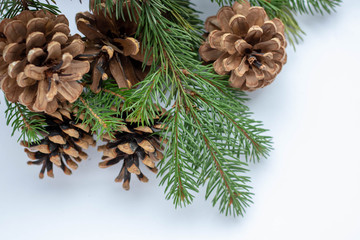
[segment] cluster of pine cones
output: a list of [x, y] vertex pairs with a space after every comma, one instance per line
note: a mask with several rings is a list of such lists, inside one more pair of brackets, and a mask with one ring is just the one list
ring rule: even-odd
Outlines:
[[[84, 34], [84, 38], [77, 34], [71, 36], [68, 19], [63, 15], [55, 15], [44, 10], [34, 11], [25, 10], [13, 18], [2, 20], [0, 24], [0, 86], [8, 101], [21, 104], [34, 112], [42, 112], [46, 123], [43, 139], [38, 142], [21, 142], [30, 160], [29, 165], [41, 165], [39, 177], [43, 179], [45, 171], [49, 177], [53, 177], [53, 165], [61, 168], [64, 173], [68, 175], [78, 167], [78, 163], [87, 158], [87, 154], [83, 150], [96, 145], [91, 127], [82, 123], [83, 115], [71, 105], [82, 95], [84, 86], [80, 81], [86, 73], [90, 74], [92, 83], [89, 87], [93, 92], [98, 93], [101, 89], [102, 81], [114, 79], [119, 88], [130, 88], [145, 78], [153, 59], [149, 58], [145, 64], [149, 67], [142, 68], [144, 58], [140, 50], [140, 41], [134, 38], [139, 20], [135, 21], [128, 16], [125, 3], [123, 18], [115, 19], [116, 13], [108, 14], [104, 1], [96, 7], [93, 0], [91, 6], [92, 13], [88, 12], [76, 14], [76, 23], [80, 32]], [[121, 173], [116, 178], [117, 183], [123, 181], [123, 187], [128, 190], [131, 173], [135, 174], [143, 183], [148, 181], [138, 166], [140, 161], [153, 172], [158, 172], [155, 163], [163, 158], [161, 145], [162, 141], [156, 133], [162, 126], [160, 116], [164, 112], [159, 112], [159, 117], [155, 121], [154, 125], [139, 127], [137, 123], [127, 121], [118, 132], [113, 133], [114, 137], [104, 136], [107, 144], [98, 148], [103, 154], [103, 161], [98, 165], [102, 168], [110, 166], [122, 161]], [[120, 116], [121, 109], [117, 109], [118, 114], [114, 118], [126, 119], [126, 116]]]
[[[116, 12], [109, 13], [105, 6], [105, 0], [96, 6], [91, 0], [91, 12], [84, 12], [76, 14], [76, 23], [78, 30], [86, 36], [70, 35], [68, 19], [63, 15], [55, 15], [46, 11], [23, 11], [14, 18], [2, 20], [0, 24], [0, 87], [8, 101], [22, 104], [33, 112], [43, 112], [47, 124], [43, 139], [36, 143], [22, 142], [30, 159], [29, 164], [41, 165], [40, 178], [47, 172], [48, 176], [53, 177], [53, 165], [59, 166], [67, 175], [79, 166], [76, 164], [88, 157], [82, 150], [96, 145], [90, 127], [82, 124], [81, 113], [71, 105], [82, 95], [84, 86], [80, 81], [86, 73], [91, 75], [90, 89], [95, 93], [100, 92], [103, 80], [114, 79], [119, 88], [130, 89], [145, 78], [153, 61], [152, 56], [145, 59], [141, 47], [141, 34], [136, 40], [134, 37], [137, 30], [140, 17], [135, 14], [135, 20], [128, 16], [127, 2], [124, 3], [124, 16], [116, 20]], [[251, 91], [269, 85], [286, 62], [284, 26], [280, 20], [276, 19], [269, 20], [263, 8], [250, 6], [249, 2], [243, 0], [242, 4], [235, 2], [232, 7], [222, 7], [216, 16], [209, 17], [205, 22], [206, 40], [199, 50], [201, 58], [206, 62], [213, 62], [215, 71], [221, 75], [230, 75], [230, 85], [241, 90]], [[123, 183], [124, 188], [128, 190], [131, 172], [144, 182], [148, 181], [139, 168], [140, 161], [153, 172], [158, 172], [154, 164], [163, 158], [161, 144], [163, 140], [155, 133], [163, 127], [162, 121], [164, 114], [161, 108], [153, 126], [141, 126], [129, 120], [113, 137], [105, 137], [107, 144], [98, 148], [103, 152], [103, 161], [99, 165], [104, 168], [122, 162], [123, 166], [115, 180]], [[117, 109], [119, 118], [127, 119], [119, 113], [122, 109]], [[76, 115], [80, 115], [80, 120], [76, 121]]]
[[[78, 28], [86, 37], [82, 39], [78, 34], [70, 35], [69, 23], [67, 18], [63, 15], [57, 15], [41, 10], [35, 12], [26, 10], [14, 18], [2, 20], [0, 24], [0, 70], [1, 88], [9, 101], [22, 103], [32, 111], [38, 112], [55, 113], [63, 101], [71, 103], [77, 100], [83, 91], [83, 86], [78, 81], [87, 73], [91, 73], [92, 81], [91, 90], [97, 93], [101, 90], [101, 82], [110, 77], [114, 79], [120, 88], [128, 88], [142, 80], [147, 74], [148, 68], [142, 69], [144, 57], [141, 53], [139, 41], [133, 37], [136, 31], [138, 21], [131, 20], [124, 9], [124, 18], [116, 19], [114, 12], [110, 17], [109, 13], [105, 14], [106, 9], [103, 3], [95, 11], [76, 14], [76, 21]], [[153, 59], [148, 59], [146, 64], [151, 65]]]

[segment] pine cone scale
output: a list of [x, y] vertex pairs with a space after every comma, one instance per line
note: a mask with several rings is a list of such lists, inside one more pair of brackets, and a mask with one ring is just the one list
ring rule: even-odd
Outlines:
[[42, 168], [38, 177], [43, 178], [44, 172], [47, 168], [48, 176], [53, 177], [52, 166], [54, 164], [62, 169], [65, 174], [70, 175], [71, 171], [70, 169], [74, 170], [78, 168], [78, 163], [87, 158], [87, 154], [82, 151], [90, 145], [94, 145], [96, 143], [89, 132], [82, 129], [90, 130], [86, 128], [78, 128], [82, 123], [80, 122], [76, 124], [74, 123], [75, 117], [74, 113], [71, 109], [71, 106], [61, 105], [60, 110], [51, 115], [46, 115], [47, 121], [46, 119], [47, 125], [46, 129], [48, 133], [40, 143], [22, 143], [26, 147], [25, 151], [30, 159], [34, 161], [28, 161], [28, 165], [38, 165], [42, 164]]
[[249, 29], [249, 25], [247, 21], [245, 16], [238, 14], [234, 15], [229, 21], [230, 28], [231, 28], [233, 33], [241, 37], [245, 37]]
[[19, 43], [25, 40], [25, 36], [27, 35], [27, 30], [26, 26], [23, 22], [19, 20], [15, 20], [6, 25], [4, 29], [4, 34], [7, 39], [9, 43]]
[[234, 12], [231, 7], [226, 6], [222, 8], [218, 11], [217, 18], [218, 22], [219, 21], [221, 28], [222, 31], [227, 32], [232, 32], [232, 31], [229, 25], [230, 19], [233, 17], [234, 13]]
[[122, 161], [122, 166], [119, 174], [115, 179], [116, 182], [123, 182], [123, 187], [125, 190], [129, 190], [130, 186], [131, 173], [137, 175], [138, 179], [143, 182], [147, 182], [148, 178], [143, 174], [139, 167], [140, 161], [152, 172], [157, 173], [156, 163], [164, 157], [161, 152], [165, 148], [159, 143], [161, 141], [156, 132], [160, 128], [164, 128], [162, 120], [165, 117], [163, 109], [159, 108], [158, 116], [153, 125], [147, 126], [139, 126], [134, 122], [129, 120], [123, 112], [124, 116], [118, 116], [122, 119], [126, 119], [126, 125], [121, 126], [122, 132], [115, 132], [115, 139], [109, 137], [105, 138], [108, 144], [98, 147], [98, 151], [102, 152], [103, 156], [102, 158], [103, 162], [99, 163], [99, 167], [104, 168], [114, 165]]
[[[123, 67], [119, 58], [117, 57], [115, 57], [111, 59], [109, 63], [109, 67], [110, 71], [116, 82], [119, 88], [128, 88], [129, 84], [127, 83], [126, 78]], [[119, 59], [116, 59], [117, 58]]]
[[71, 103], [75, 102], [81, 94], [83, 90], [83, 86], [80, 84], [76, 82], [73, 81], [69, 82], [60, 82], [57, 88], [58, 93], [68, 101]]
[[[96, 93], [101, 90], [101, 83], [106, 80], [111, 76], [115, 81], [119, 88], [130, 88], [145, 78], [148, 72], [149, 68], [143, 69], [141, 63], [145, 61], [143, 54], [140, 51], [140, 43], [137, 39], [133, 38], [137, 28], [137, 23], [127, 13], [126, 4], [123, 5], [124, 18], [116, 19], [116, 12], [104, 14], [108, 10], [103, 3], [97, 6], [91, 5], [94, 13], [85, 12], [76, 14], [76, 23], [79, 31], [81, 32], [89, 39], [88, 44], [89, 48], [97, 48], [98, 53], [94, 56], [93, 69], [91, 90]], [[153, 62], [151, 56], [145, 64], [149, 65]], [[104, 51], [104, 47], [111, 48], [113, 52]], [[134, 17], [138, 19], [139, 15]]]
[[205, 62], [208, 62], [213, 61], [217, 59], [223, 54], [222, 51], [213, 48], [208, 44], [204, 44], [200, 47], [199, 51], [203, 54], [201, 56]]
[[3, 58], [5, 62], [11, 62], [21, 60], [21, 55], [24, 50], [25, 50], [25, 44], [13, 43], [11, 43], [5, 47], [3, 51]]
[[48, 22], [48, 20], [49, 19], [36, 17], [29, 20], [28, 21], [26, 26], [27, 30], [27, 33], [30, 35], [34, 33], [35, 32], [40, 32], [42, 33], [46, 31], [46, 25]]
[[223, 75], [227, 74], [227, 71], [225, 70], [224, 61], [226, 59], [230, 56], [227, 52], [223, 54], [214, 62], [214, 64], [213, 65], [215, 70], [219, 75]]
[[34, 32], [30, 34], [29, 34], [26, 40], [26, 44], [27, 52], [30, 52], [32, 48], [42, 47], [46, 42], [46, 39], [43, 32]]

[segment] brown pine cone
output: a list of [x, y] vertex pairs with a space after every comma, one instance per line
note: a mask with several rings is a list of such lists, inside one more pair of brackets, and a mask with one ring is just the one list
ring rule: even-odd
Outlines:
[[[93, 58], [92, 69], [92, 80], [91, 91], [98, 93], [101, 89], [101, 82], [108, 79], [110, 75], [115, 79], [119, 88], [130, 88], [135, 84], [143, 80], [149, 71], [149, 67], [141, 68], [144, 61], [144, 56], [140, 50], [140, 43], [138, 39], [133, 38], [136, 32], [139, 20], [139, 16], [135, 20], [128, 15], [127, 3], [123, 5], [124, 18], [116, 19], [115, 5], [110, 17], [109, 11], [105, 14], [106, 8], [104, 3], [103, 3], [93, 10], [93, 13], [85, 12], [76, 14], [76, 21], [78, 30], [84, 34], [88, 40], [88, 44], [86, 52], [84, 55], [85, 58]], [[150, 57], [145, 65], [150, 66], [153, 60]]]
[[241, 4], [236, 1], [232, 7], [226, 6], [221, 8], [216, 15], [208, 18], [205, 23], [205, 28], [209, 33], [207, 40], [199, 49], [200, 56], [206, 62], [213, 62], [214, 69], [220, 75], [231, 74], [229, 81], [231, 86], [243, 90], [250, 91], [267, 86], [272, 83], [276, 76], [281, 70], [286, 61], [286, 57], [285, 48], [287, 44], [284, 35], [284, 26], [280, 19], [275, 18], [270, 21], [264, 9], [260, 7], [251, 7], [249, 1], [245, 0]]
[[61, 168], [65, 174], [69, 175], [72, 173], [69, 168], [74, 170], [78, 168], [77, 162], [87, 159], [87, 154], [82, 151], [90, 146], [95, 146], [95, 141], [92, 136], [89, 126], [85, 126], [80, 120], [76, 124], [75, 120], [76, 112], [71, 110], [71, 105], [63, 105], [54, 113], [50, 115], [45, 114], [47, 126], [44, 129], [48, 132], [40, 142], [32, 143], [22, 142], [22, 146], [26, 147], [25, 152], [32, 161], [28, 161], [28, 165], [42, 165], [42, 166], [39, 176], [42, 179], [46, 170], [49, 177], [53, 177], [53, 164]]
[[58, 108], [58, 104], [65, 101], [74, 102], [80, 95], [83, 89], [82, 85], [76, 81], [83, 79], [82, 76], [90, 70], [90, 62], [74, 60], [76, 56], [83, 53], [85, 49], [85, 44], [78, 35], [70, 36], [69, 24], [67, 18], [63, 15], [55, 15], [49, 12], [40, 10], [35, 12], [29, 11], [24, 11], [17, 16], [11, 19], [4, 19], [0, 24], [0, 76], [1, 88], [4, 92], [7, 99], [12, 102], [19, 102], [33, 111], [51, 113], [55, 112]]
[[[105, 137], [106, 145], [99, 146], [97, 150], [103, 152], [102, 162], [98, 164], [102, 169], [116, 164], [123, 160], [122, 167], [119, 174], [115, 179], [116, 182], [123, 182], [123, 187], [126, 191], [130, 189], [130, 184], [131, 173], [135, 174], [141, 182], [148, 182], [148, 178], [142, 173], [139, 167], [140, 160], [152, 172], [157, 173], [158, 170], [155, 165], [156, 162], [163, 159], [162, 151], [165, 149], [161, 146], [167, 142], [155, 133], [164, 128], [164, 124], [162, 122], [164, 110], [162, 110], [152, 126], [138, 126], [138, 123], [134, 123], [129, 119], [126, 120], [126, 125], [122, 126], [121, 131], [115, 133], [113, 138], [109, 137]], [[122, 118], [127, 119], [124, 115]]]

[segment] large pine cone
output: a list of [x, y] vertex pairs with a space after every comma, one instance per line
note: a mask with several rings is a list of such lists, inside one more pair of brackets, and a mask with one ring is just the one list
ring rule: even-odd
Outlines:
[[89, 126], [86, 126], [81, 123], [81, 114], [79, 122], [75, 123], [75, 111], [71, 110], [71, 105], [64, 105], [54, 113], [50, 115], [45, 114], [47, 126], [44, 128], [48, 133], [40, 142], [32, 143], [23, 142], [22, 145], [26, 147], [25, 151], [30, 159], [33, 159], [27, 163], [30, 165], [42, 165], [39, 177], [43, 179], [45, 170], [46, 170], [49, 177], [53, 177], [53, 164], [54, 164], [62, 169], [64, 173], [68, 175], [72, 173], [68, 167], [74, 170], [78, 168], [77, 162], [87, 159], [87, 154], [82, 151], [90, 146], [95, 146], [95, 142], [90, 132]]
[[[93, 13], [85, 12], [76, 14], [76, 21], [78, 29], [88, 38], [88, 45], [86, 52], [83, 57], [93, 57], [92, 70], [92, 81], [91, 90], [98, 93], [101, 89], [101, 84], [102, 80], [106, 80], [110, 76], [115, 79], [119, 88], [130, 88], [135, 84], [143, 80], [149, 71], [149, 67], [143, 69], [142, 65], [144, 61], [144, 56], [140, 49], [140, 43], [137, 39], [133, 38], [137, 29], [139, 18], [135, 19], [128, 16], [128, 5], [124, 1], [123, 10], [124, 16], [116, 19], [115, 5], [113, 13], [106, 12], [106, 8], [104, 3], [100, 4], [99, 6], [95, 7], [92, 0]], [[146, 65], [150, 66], [152, 62], [152, 58], [148, 58]], [[133, 9], [134, 13], [137, 11]]]
[[286, 57], [285, 48], [287, 44], [284, 35], [284, 26], [280, 19], [275, 18], [270, 21], [264, 9], [260, 7], [250, 7], [249, 1], [245, 0], [241, 3], [235, 2], [232, 7], [226, 6], [221, 8], [216, 15], [208, 18], [205, 23], [205, 28], [209, 33], [207, 40], [199, 49], [200, 55], [204, 61], [209, 62], [215, 61], [213, 65], [216, 72], [221, 75], [231, 74], [229, 81], [231, 86], [243, 90], [251, 91], [269, 85], [280, 71], [286, 62]]
[[[152, 126], [138, 126], [138, 124], [129, 119], [126, 120], [126, 125], [123, 125], [121, 131], [115, 133], [113, 138], [111, 137], [105, 137], [106, 145], [99, 146], [97, 150], [103, 152], [102, 162], [98, 164], [102, 169], [116, 164], [123, 160], [122, 167], [119, 174], [115, 179], [116, 182], [123, 182], [123, 188], [129, 191], [130, 185], [131, 173], [135, 174], [141, 182], [147, 182], [148, 178], [142, 173], [139, 167], [140, 160], [152, 172], [157, 173], [158, 170], [155, 165], [156, 162], [163, 159], [162, 151], [164, 150], [163, 144], [167, 143], [157, 133], [159, 130], [164, 128], [164, 124], [162, 123], [164, 110], [162, 110]], [[122, 116], [123, 119], [126, 119], [126, 116]]]
[[4, 92], [7, 99], [12, 102], [19, 102], [33, 111], [52, 113], [57, 110], [58, 104], [65, 101], [74, 102], [80, 95], [83, 89], [82, 85], [76, 81], [81, 80], [83, 75], [90, 70], [90, 62], [74, 60], [76, 56], [83, 53], [85, 48], [85, 44], [80, 38], [80, 36], [70, 36], [69, 24], [67, 18], [63, 15], [55, 15], [49, 12], [40, 10], [35, 12], [29, 11], [24, 11], [17, 16], [11, 19], [4, 19], [0, 24], [0, 76], [1, 88]]

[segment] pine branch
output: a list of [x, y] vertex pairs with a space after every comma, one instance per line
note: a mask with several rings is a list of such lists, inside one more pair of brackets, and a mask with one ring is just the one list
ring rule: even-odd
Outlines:
[[245, 209], [251, 202], [251, 198], [250, 187], [246, 184], [249, 182], [249, 178], [243, 175], [247, 172], [245, 160], [252, 161], [258, 160], [262, 157], [267, 156], [270, 149], [271, 138], [260, 135], [267, 130], [262, 129], [260, 123], [249, 119], [250, 114], [246, 106], [240, 103], [245, 101], [243, 93], [235, 94], [232, 90], [225, 87], [227, 83], [226, 81], [213, 80], [211, 77], [207, 79], [198, 77], [186, 88], [193, 88], [187, 91], [196, 107], [194, 108], [189, 107], [189, 112], [197, 128], [198, 134], [203, 137], [197, 143], [202, 150], [197, 158], [203, 161], [198, 165], [202, 166], [201, 177], [200, 175], [199, 184], [207, 184], [206, 199], [217, 189], [213, 201], [214, 205], [219, 202], [220, 211], [226, 214], [243, 215]]
[[[186, 16], [180, 14], [180, 7], [177, 1], [152, 0], [142, 4], [140, 23], [138, 30], [142, 37], [142, 42], [146, 54], [153, 54], [154, 63], [151, 72], [139, 86], [126, 97], [124, 108], [132, 111], [131, 118], [151, 121], [156, 112], [156, 105], [163, 101], [166, 107], [173, 106], [168, 112], [169, 116], [167, 123], [168, 130], [163, 133], [169, 141], [165, 157], [169, 160], [161, 162], [160, 167], [161, 184], [166, 184], [167, 199], [172, 198], [176, 207], [192, 203], [193, 193], [198, 191], [199, 184], [208, 184], [207, 198], [213, 193], [213, 189], [217, 189], [213, 200], [214, 204], [219, 203], [221, 212], [236, 214], [243, 214], [245, 208], [251, 202], [247, 176], [242, 176], [246, 171], [246, 165], [245, 160], [257, 160], [261, 157], [266, 156], [270, 148], [270, 141], [268, 137], [260, 136], [264, 131], [257, 122], [250, 119], [247, 107], [243, 105], [245, 100], [243, 93], [237, 94], [228, 88], [227, 77], [217, 75], [212, 72], [212, 67], [204, 66], [197, 60], [198, 56], [194, 48], [201, 43], [201, 36], [196, 32], [197, 26], [190, 28], [186, 27]], [[167, 11], [180, 18], [168, 20]], [[196, 165], [203, 169], [198, 173]], [[244, 161], [239, 160], [240, 155], [244, 157]], [[189, 8], [184, 12], [192, 12]], [[221, 180], [215, 181], [220, 176]]]
[[119, 98], [115, 97], [111, 91], [109, 92], [101, 91], [100, 93], [96, 94], [90, 91], [85, 91], [73, 105], [74, 108], [78, 108], [77, 111], [77, 120], [83, 114], [83, 123], [87, 126], [91, 126], [91, 131], [97, 133], [100, 140], [104, 134], [108, 134], [109, 136], [113, 136], [113, 132], [117, 131], [123, 123], [122, 119], [117, 118], [113, 117], [118, 113], [114, 106], [119, 106], [120, 102]]
[[166, 159], [169, 155], [168, 161], [161, 161], [159, 165], [160, 171], [158, 176], [162, 177], [160, 184], [162, 185], [166, 185], [165, 192], [167, 192], [166, 199], [173, 199], [175, 207], [189, 205], [193, 200], [194, 196], [191, 192], [198, 192], [198, 185], [197, 180], [200, 174], [193, 165], [197, 161], [196, 150], [191, 146], [196, 146], [197, 142], [193, 140], [193, 136], [197, 135], [191, 130], [194, 130], [183, 117], [187, 115], [184, 111], [177, 102], [174, 108], [168, 112], [169, 116], [172, 116], [171, 121], [168, 119], [164, 121], [170, 123], [167, 125], [168, 129], [164, 135], [169, 140], [167, 144], [167, 150], [165, 154]]
[[26, 10], [46, 10], [55, 14], [59, 14], [61, 12], [60, 11], [56, 5], [56, 2], [53, 0], [45, 0], [45, 4], [43, 1], [37, 0], [1, 0], [0, 3], [0, 15], [1, 19], [7, 18], [11, 18], [19, 14], [21, 11]]
[[13, 129], [11, 136], [13, 136], [16, 131], [20, 131], [20, 135], [18, 141], [22, 140], [29, 142], [36, 142], [40, 140], [39, 136], [47, 132], [45, 129], [46, 124], [45, 119], [42, 113], [38, 113], [32, 112], [22, 105], [18, 103], [11, 103], [6, 100], [7, 109], [5, 112], [6, 124], [11, 126]]
[[322, 14], [325, 12], [329, 14], [334, 11], [335, 11], [335, 8], [339, 6], [342, 1], [343, 0], [287, 0], [290, 2], [292, 9], [302, 14], [313, 14], [318, 13]]
[[[249, 181], [249, 177], [239, 176], [247, 171], [243, 166], [246, 166], [246, 164], [233, 156], [233, 151], [229, 151], [228, 147], [231, 146], [231, 142], [225, 140], [224, 136], [219, 137], [219, 135], [216, 131], [220, 127], [225, 127], [223, 126], [218, 126], [219, 121], [215, 118], [211, 119], [207, 119], [207, 123], [203, 121], [206, 119], [202, 117], [202, 111], [191, 113], [192, 117], [196, 122], [199, 127], [199, 135], [201, 135], [204, 150], [200, 159], [204, 162], [201, 164], [202, 168], [201, 176], [199, 180], [199, 184], [205, 184], [207, 181], [206, 200], [213, 193], [214, 189], [217, 189], [213, 201], [213, 205], [217, 204], [220, 199], [220, 212], [225, 212], [226, 216], [228, 214], [243, 215], [244, 209], [251, 201], [250, 196], [252, 195], [249, 191], [250, 187], [246, 185]], [[206, 127], [210, 121], [213, 126], [213, 128]], [[209, 114], [206, 110], [204, 114]]]

